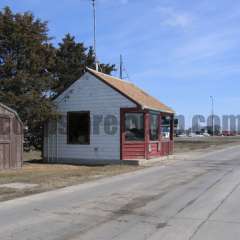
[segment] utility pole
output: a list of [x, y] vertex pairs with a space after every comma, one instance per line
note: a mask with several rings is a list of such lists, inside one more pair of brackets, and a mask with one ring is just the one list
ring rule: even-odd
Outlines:
[[214, 136], [214, 97], [212, 96], [210, 96], [212, 108], [212, 136]]
[[120, 55], [120, 77], [119, 75], [120, 79], [123, 79], [123, 62], [122, 55]]
[[94, 54], [96, 67], [96, 71], [98, 71], [98, 63], [96, 49], [96, 11], [95, 0], [92, 0], [93, 12], [93, 25], [94, 37], [93, 42]]

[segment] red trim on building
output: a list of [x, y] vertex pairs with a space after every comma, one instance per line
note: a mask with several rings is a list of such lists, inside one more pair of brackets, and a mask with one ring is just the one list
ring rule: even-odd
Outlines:
[[145, 134], [145, 159], [148, 159], [149, 157], [149, 140], [150, 142], [149, 135], [149, 113], [146, 109], [144, 112], [144, 122], [145, 132], [144, 130]]
[[145, 157], [145, 145], [144, 147], [145, 141], [126, 141], [125, 138], [125, 113], [144, 113], [141, 109], [137, 108], [121, 108], [120, 111], [120, 117], [121, 121], [120, 126], [121, 131], [120, 136], [121, 140], [120, 147], [120, 154], [121, 160], [140, 159], [144, 159]]
[[[158, 131], [159, 135], [157, 141], [150, 141], [150, 110], [142, 110], [138, 108], [122, 108], [120, 111], [120, 120], [121, 118], [120, 125], [120, 156], [121, 160], [138, 159], [149, 159], [168, 155], [173, 153], [173, 142], [174, 120], [174, 115], [166, 113], [162, 113], [158, 112]], [[140, 113], [144, 113], [144, 141], [125, 141], [125, 113], [132, 113], [130, 112]], [[163, 139], [161, 136], [161, 116], [167, 116], [171, 116], [171, 130], [169, 139]]]

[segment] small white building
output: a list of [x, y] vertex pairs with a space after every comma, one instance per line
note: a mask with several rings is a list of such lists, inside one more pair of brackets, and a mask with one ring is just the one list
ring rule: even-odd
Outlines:
[[46, 124], [44, 134], [44, 150], [43, 154], [46, 161], [51, 162], [95, 164], [118, 163], [122, 160], [141, 159], [148, 159], [165, 155], [171, 154], [173, 150], [173, 125], [174, 111], [165, 105], [149, 95], [131, 83], [87, 68], [85, 74], [78, 80], [54, 99], [58, 111], [61, 117], [56, 121], [50, 121]]

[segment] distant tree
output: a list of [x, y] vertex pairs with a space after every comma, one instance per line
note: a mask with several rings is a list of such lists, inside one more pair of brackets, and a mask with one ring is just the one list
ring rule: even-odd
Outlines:
[[[56, 63], [55, 67], [56, 79], [56, 83], [54, 91], [58, 94], [60, 92], [82, 76], [84, 72], [86, 67], [95, 68], [95, 57], [94, 52], [92, 47], [89, 48], [85, 47], [83, 43], [76, 42], [74, 36], [68, 34], [63, 38], [61, 43], [59, 43], [59, 47], [56, 52]], [[105, 64], [100, 64], [100, 68], [102, 72], [109, 74], [115, 69], [115, 65]]]
[[[5, 7], [0, 13], [0, 102], [4, 103], [18, 112], [25, 125], [28, 129], [28, 133], [30, 141], [30, 145], [40, 148], [42, 145], [43, 122], [49, 119], [57, 116], [53, 102], [51, 101], [51, 97], [58, 93], [77, 79], [81, 77], [86, 66], [94, 68], [95, 59], [93, 49], [85, 47], [83, 43], [77, 43], [72, 35], [67, 34], [59, 45], [59, 48], [55, 48], [51, 43], [51, 39], [48, 35], [48, 27], [46, 22], [34, 17], [32, 13], [27, 12], [23, 13], [13, 13], [9, 7]], [[102, 71], [106, 73], [111, 73], [114, 69], [114, 65], [106, 64], [99, 64]]]
[[35, 136], [31, 144], [37, 146], [41, 146], [42, 126], [42, 122], [55, 115], [54, 107], [49, 97], [49, 93], [55, 81], [51, 71], [55, 64], [55, 49], [51, 44], [48, 35], [47, 23], [35, 18], [32, 14], [27, 12], [22, 14], [19, 13], [15, 14], [7, 7], [0, 11], [0, 101], [13, 108], [19, 113], [22, 120], [28, 128], [30, 133]]

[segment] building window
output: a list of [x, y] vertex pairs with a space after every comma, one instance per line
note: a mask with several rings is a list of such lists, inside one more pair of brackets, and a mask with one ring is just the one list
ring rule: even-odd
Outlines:
[[10, 118], [9, 118], [6, 116], [0, 116], [0, 140], [10, 140]]
[[90, 144], [90, 113], [88, 112], [70, 112], [69, 111], [67, 120], [68, 132], [68, 144]]
[[144, 117], [143, 113], [126, 113], [125, 116], [125, 140], [128, 141], [144, 141]]
[[169, 139], [170, 137], [170, 128], [171, 130], [170, 123], [170, 117], [168, 116], [162, 116], [161, 119], [161, 134], [162, 138]]
[[158, 139], [158, 115], [156, 114], [150, 114], [150, 130], [149, 128], [150, 134], [150, 140], [153, 141], [157, 141]]

